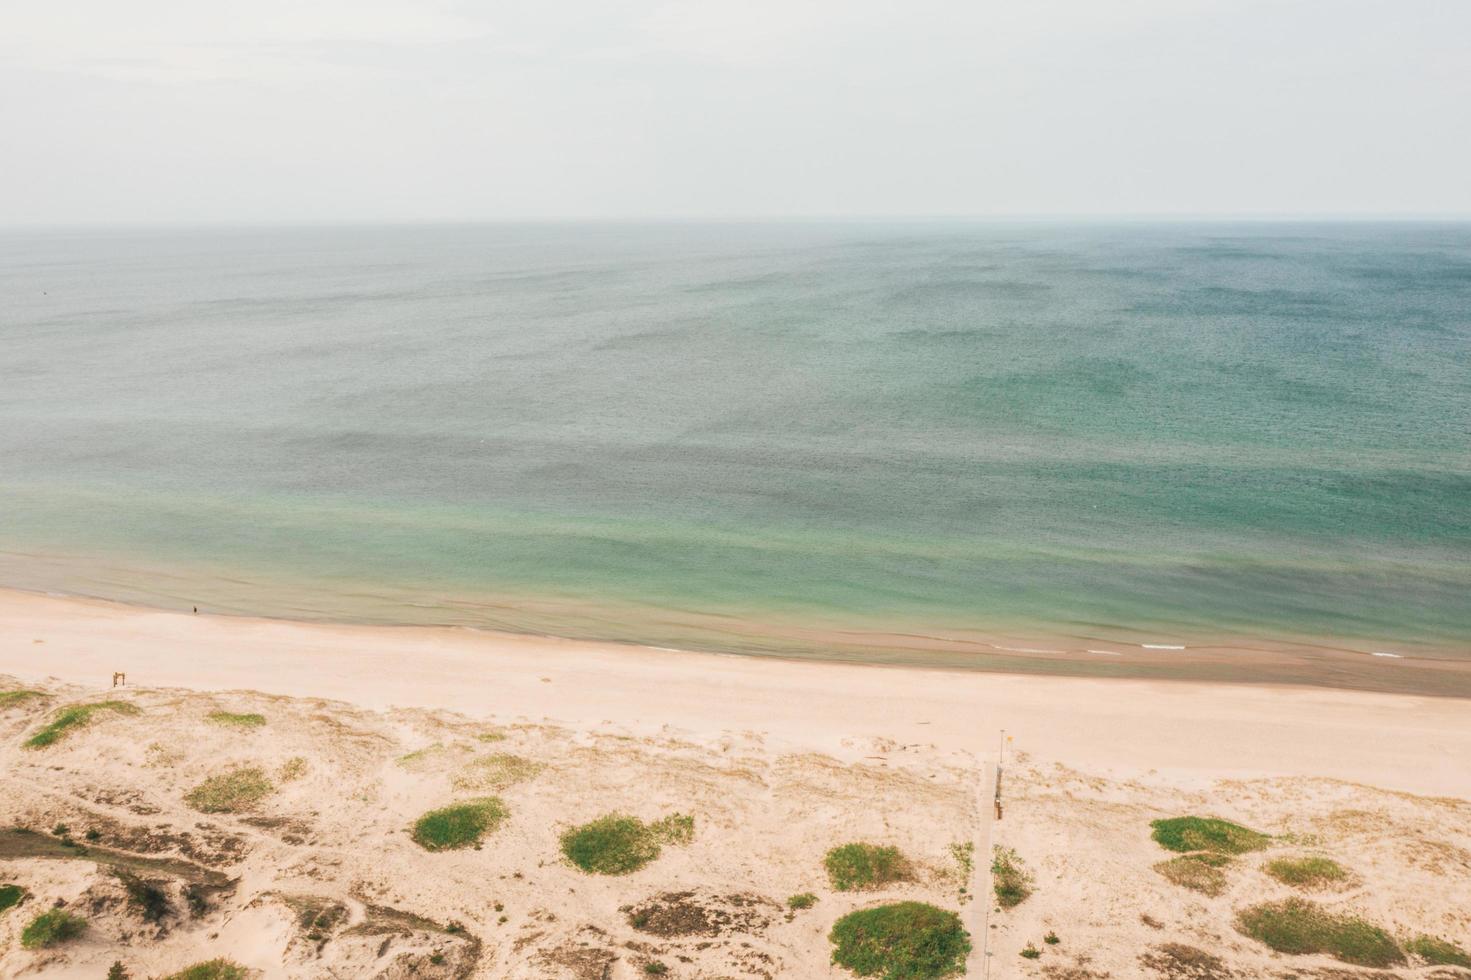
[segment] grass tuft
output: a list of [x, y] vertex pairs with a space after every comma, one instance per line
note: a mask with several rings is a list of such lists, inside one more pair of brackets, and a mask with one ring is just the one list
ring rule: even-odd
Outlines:
[[1189, 816], [1185, 817], [1155, 820], [1151, 822], [1153, 839], [1167, 849], [1179, 852], [1206, 851], [1223, 854], [1237, 854], [1264, 849], [1271, 840], [1268, 836], [1225, 820]]
[[451, 780], [455, 789], [465, 791], [501, 791], [516, 783], [531, 779], [546, 768], [544, 764], [511, 754], [500, 753], [474, 759], [461, 769]]
[[84, 920], [62, 909], [51, 909], [36, 916], [23, 930], [21, 936], [21, 945], [27, 949], [41, 949], [57, 945], [79, 936], [88, 927]]
[[287, 759], [279, 769], [277, 775], [277, 781], [281, 783], [291, 782], [302, 777], [308, 769], [308, 763], [304, 757], [297, 756]]
[[786, 902], [787, 907], [792, 910], [803, 910], [811, 908], [817, 903], [818, 899], [816, 895], [812, 893], [799, 893], [789, 897]]
[[828, 936], [833, 945], [832, 962], [862, 977], [877, 977], [883, 980], [934, 980], [963, 973], [965, 960], [972, 946], [957, 914], [923, 903], [910, 901], [851, 912], [837, 921]]
[[221, 710], [217, 710], [209, 713], [207, 720], [218, 725], [248, 729], [261, 727], [266, 724], [266, 719], [263, 715], [256, 713], [234, 713]]
[[694, 817], [676, 813], [649, 824], [628, 815], [613, 813], [567, 831], [560, 837], [563, 854], [578, 868], [589, 873], [612, 875], [628, 874], [643, 867], [658, 857], [662, 844], [679, 845], [688, 844], [694, 837]]
[[1298, 955], [1323, 953], [1350, 964], [1379, 968], [1404, 963], [1405, 956], [1392, 937], [1384, 930], [1363, 919], [1333, 913], [1312, 902], [1297, 898], [1290, 898], [1283, 901], [1256, 905], [1238, 912], [1236, 927], [1241, 933], [1264, 943], [1277, 952]]
[[16, 705], [35, 699], [46, 698], [51, 696], [40, 691], [27, 689], [14, 689], [10, 690], [0, 691], [0, 710], [4, 710]]
[[184, 798], [186, 803], [195, 810], [206, 813], [232, 813], [251, 809], [272, 792], [274, 786], [260, 767], [242, 767], [210, 777], [188, 792]]
[[1266, 873], [1281, 882], [1296, 887], [1310, 889], [1321, 889], [1343, 882], [1348, 878], [1348, 872], [1334, 860], [1321, 857], [1279, 858], [1268, 863], [1265, 867]]
[[494, 832], [509, 814], [502, 801], [493, 796], [460, 802], [426, 813], [416, 821], [412, 833], [413, 840], [428, 851], [460, 849], [478, 844], [486, 834]]
[[165, 980], [247, 980], [249, 975], [245, 967], [223, 958], [219, 958], [195, 964], [162, 979]]
[[1471, 969], [1471, 955], [1454, 942], [1426, 935], [1422, 935], [1405, 943], [1405, 950], [1422, 959], [1428, 964], [1461, 967]]
[[1227, 878], [1221, 868], [1229, 864], [1231, 859], [1227, 856], [1208, 852], [1197, 852], [1180, 856], [1155, 864], [1153, 869], [1173, 884], [1213, 897], [1221, 894], [1226, 890]]
[[38, 731], [24, 743], [25, 747], [35, 749], [48, 747], [58, 741], [71, 730], [87, 725], [98, 711], [109, 711], [124, 715], [136, 715], [141, 713], [140, 709], [131, 702], [109, 700], [67, 707], [59, 710], [48, 724]]
[[0, 912], [4, 912], [20, 904], [28, 896], [26, 890], [20, 886], [15, 884], [0, 885]]
[[839, 891], [871, 890], [893, 882], [909, 880], [914, 875], [910, 863], [896, 847], [855, 842], [833, 848], [827, 852], [824, 862], [832, 887]]
[[1032, 876], [1025, 868], [1021, 859], [1014, 849], [994, 847], [992, 869], [993, 887], [997, 902], [1000, 907], [1006, 909], [1012, 908], [1022, 903], [1032, 894]]

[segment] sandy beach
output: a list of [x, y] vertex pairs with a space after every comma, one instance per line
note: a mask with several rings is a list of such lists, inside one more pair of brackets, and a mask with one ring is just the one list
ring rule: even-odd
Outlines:
[[[886, 899], [916, 898], [958, 911], [975, 941], [969, 975], [982, 976], [988, 934], [992, 977], [1443, 976], [1411, 956], [1389, 973], [1359, 974], [1326, 956], [1283, 957], [1231, 926], [1244, 904], [1298, 893], [1265, 874], [1267, 858], [1328, 853], [1349, 869], [1347, 880], [1315, 899], [1371, 918], [1399, 936], [1431, 934], [1471, 946], [1471, 770], [1471, 711], [1466, 700], [1283, 686], [1046, 677], [743, 658], [443, 629], [333, 626], [161, 612], [95, 601], [4, 591], [0, 608], [0, 689], [35, 691], [3, 708], [6, 791], [0, 825], [35, 831], [0, 843], [0, 878], [23, 885], [30, 899], [0, 920], [0, 972], [7, 976], [98, 977], [117, 959], [142, 976], [158, 976], [224, 954], [266, 977], [638, 977], [660, 964], [674, 977], [849, 976], [829, 962], [828, 932], [840, 914]], [[1269, 850], [1237, 859], [1212, 894], [1181, 889], [1155, 867], [1170, 855], [1150, 838], [1150, 820], [1179, 815], [1223, 816], [1272, 836]], [[650, 821], [692, 814], [693, 835], [632, 875], [588, 876], [561, 859], [559, 834], [611, 811]], [[481, 849], [429, 854], [406, 830], [428, 809], [493, 790], [511, 815]], [[824, 851], [852, 840], [900, 847], [910, 873], [874, 891], [842, 892], [824, 878]], [[38, 954], [13, 941], [31, 911], [61, 902], [92, 923], [81, 939]], [[236, 812], [200, 813], [190, 787], [244, 766], [257, 768], [270, 792]], [[1013, 848], [1033, 881], [1033, 895], [1012, 910], [972, 898], [990, 889], [984, 854]], [[111, 866], [121, 854], [172, 890], [172, 911], [159, 922], [140, 922]], [[61, 708], [107, 697], [131, 707], [103, 712], [44, 750], [21, 745]], [[1005, 819], [994, 822], [989, 803], [1001, 730], [1008, 732]], [[219, 712], [261, 716], [248, 730], [210, 721]], [[57, 852], [57, 824], [94, 856]], [[813, 892], [815, 907], [789, 911], [788, 897]]]

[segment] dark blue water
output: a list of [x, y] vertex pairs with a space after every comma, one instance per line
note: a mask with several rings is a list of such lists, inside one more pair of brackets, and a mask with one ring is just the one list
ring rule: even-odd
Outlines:
[[466, 624], [732, 650], [819, 651], [843, 633], [1320, 641], [1354, 648], [1471, 651], [1471, 225], [796, 225], [526, 226], [8, 234], [0, 238], [0, 584], [274, 615]]

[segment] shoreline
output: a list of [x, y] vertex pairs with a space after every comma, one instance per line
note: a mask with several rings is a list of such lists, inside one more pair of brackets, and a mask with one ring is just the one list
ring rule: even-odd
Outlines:
[[[455, 622], [344, 619], [312, 615], [298, 617], [216, 607], [201, 615], [233, 620], [379, 630], [451, 630], [491, 638], [543, 640], [605, 648], [805, 663], [900, 667], [950, 672], [1304, 687], [1471, 700], [1471, 655], [1467, 651], [1413, 644], [1385, 649], [1368, 642], [1350, 646], [1342, 639], [1255, 640], [1245, 637], [1136, 636], [1126, 639], [1067, 633], [887, 630], [789, 627], [785, 639], [791, 645], [714, 647], [583, 635]], [[144, 611], [190, 615], [188, 606], [159, 605], [146, 600], [0, 584], [0, 596], [15, 595], [109, 605]], [[732, 637], [782, 637], [777, 627], [732, 623], [726, 627]]]
[[1014, 736], [1016, 748], [1038, 757], [1118, 774], [1170, 771], [1189, 781], [1265, 775], [1321, 776], [1421, 793], [1467, 796], [1471, 783], [1458, 760], [1471, 756], [1468, 705], [1455, 698], [1280, 684], [1057, 676], [677, 651], [441, 627], [332, 625], [150, 610], [108, 602], [0, 590], [0, 672], [26, 680], [51, 678], [105, 692], [113, 670], [126, 671], [130, 687], [257, 691], [284, 696], [338, 700], [369, 708], [409, 707], [451, 710], [475, 716], [621, 729], [641, 734], [761, 731], [779, 743], [845, 755], [853, 738], [881, 738], [986, 756], [1002, 728]]

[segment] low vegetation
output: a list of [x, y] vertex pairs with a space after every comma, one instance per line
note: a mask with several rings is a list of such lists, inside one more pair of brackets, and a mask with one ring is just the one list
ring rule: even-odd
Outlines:
[[285, 761], [277, 772], [277, 782], [284, 783], [291, 782], [302, 777], [307, 772], [308, 764], [304, 757], [296, 756]]
[[923, 903], [910, 901], [855, 911], [839, 919], [828, 936], [833, 945], [832, 962], [862, 977], [875, 977], [884, 980], [930, 980], [962, 974], [972, 944], [957, 914]]
[[1405, 962], [1405, 956], [1391, 936], [1384, 930], [1363, 919], [1331, 912], [1312, 902], [1297, 897], [1282, 901], [1255, 905], [1238, 913], [1236, 927], [1241, 933], [1264, 943], [1277, 952], [1297, 955], [1310, 954], [1326, 954], [1349, 964], [1380, 968]]
[[27, 896], [25, 889], [18, 885], [12, 884], [0, 885], [0, 912], [4, 912], [20, 904]]
[[261, 727], [266, 724], [266, 719], [263, 715], [256, 713], [234, 713], [221, 710], [217, 710], [208, 713], [207, 720], [215, 724], [224, 726], [249, 729]]
[[818, 899], [816, 895], [812, 893], [799, 893], [789, 897], [786, 902], [787, 907], [793, 911], [810, 909], [817, 903]]
[[428, 851], [454, 850], [477, 845], [488, 834], [494, 832], [509, 815], [502, 801], [492, 796], [461, 802], [426, 813], [416, 821], [412, 831], [413, 840]]
[[208, 778], [185, 795], [185, 802], [194, 809], [206, 813], [233, 813], [252, 809], [273, 790], [274, 786], [260, 767], [241, 767]]
[[454, 776], [452, 783], [455, 789], [467, 791], [501, 791], [515, 784], [532, 778], [546, 768], [543, 764], [511, 754], [499, 753], [493, 755], [478, 757], [467, 764]]
[[1042, 953], [1034, 944], [1029, 942], [1020, 952], [1020, 956], [1027, 959], [1037, 959], [1041, 957]]
[[1271, 840], [1268, 836], [1225, 820], [1189, 816], [1185, 817], [1155, 820], [1151, 822], [1153, 839], [1166, 849], [1179, 852], [1206, 851], [1221, 854], [1233, 855], [1264, 849]]
[[0, 691], [0, 710], [4, 710], [16, 705], [35, 699], [50, 697], [43, 692], [29, 689], [12, 689]]
[[1441, 938], [1422, 935], [1405, 943], [1405, 950], [1429, 964], [1439, 966], [1453, 966], [1471, 969], [1471, 955], [1455, 943]]
[[1032, 894], [1032, 876], [1025, 868], [1021, 859], [1015, 850], [997, 846], [993, 851], [992, 873], [993, 887], [997, 902], [1000, 907], [1006, 909], [1012, 908], [1022, 903]]
[[1210, 852], [1196, 852], [1183, 855], [1155, 864], [1153, 869], [1173, 884], [1213, 897], [1221, 894], [1226, 890], [1227, 878], [1221, 868], [1229, 864], [1231, 859], [1227, 856]]
[[173, 910], [167, 895], [157, 883], [145, 880], [130, 872], [114, 868], [113, 873], [128, 895], [128, 903], [145, 921], [158, 924]]
[[833, 848], [827, 852], [824, 862], [832, 887], [839, 891], [852, 891], [876, 889], [893, 882], [909, 880], [914, 876], [910, 861], [895, 847], [855, 842]]
[[36, 916], [24, 929], [21, 934], [21, 945], [27, 949], [42, 949], [61, 944], [82, 934], [86, 928], [86, 921], [62, 909], [52, 909]]
[[24, 743], [25, 747], [34, 749], [45, 748], [55, 743], [72, 730], [87, 725], [98, 712], [111, 712], [123, 715], [136, 715], [142, 713], [137, 706], [125, 701], [108, 700], [62, 708], [54, 715], [52, 720]]
[[687, 844], [693, 839], [694, 824], [692, 815], [674, 814], [647, 824], [635, 817], [614, 813], [566, 831], [560, 838], [563, 853], [576, 867], [588, 873], [619, 875], [638, 870], [658, 857], [664, 844], [680, 845]]
[[1348, 877], [1347, 871], [1335, 861], [1321, 857], [1279, 858], [1268, 863], [1265, 867], [1266, 873], [1281, 882], [1295, 887], [1309, 889], [1320, 889], [1344, 882]]
[[246, 968], [230, 960], [219, 958], [195, 964], [183, 970], [163, 978], [163, 980], [247, 980], [249, 974]]

